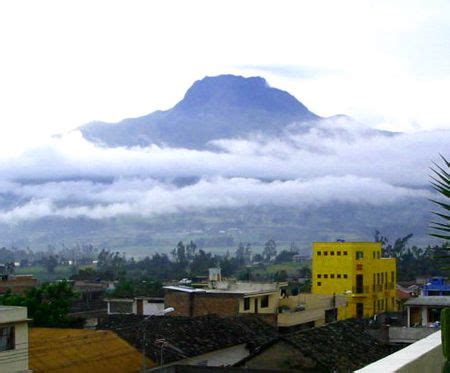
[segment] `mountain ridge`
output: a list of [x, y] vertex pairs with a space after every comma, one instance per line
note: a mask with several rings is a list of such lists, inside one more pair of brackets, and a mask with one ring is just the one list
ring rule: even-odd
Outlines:
[[228, 74], [204, 78], [196, 81], [187, 91], [182, 100], [169, 110], [163, 111], [156, 111], [140, 117], [125, 119], [117, 123], [110, 123], [95, 121], [81, 127], [80, 130], [85, 138], [93, 142], [109, 146], [146, 146], [153, 144], [192, 148], [204, 148], [212, 140], [237, 137], [247, 135], [252, 132], [262, 132], [270, 134], [278, 134], [288, 125], [294, 122], [308, 122], [321, 119], [321, 117], [313, 113], [296, 98], [287, 92], [276, 88], [270, 87], [263, 77], [245, 77]]

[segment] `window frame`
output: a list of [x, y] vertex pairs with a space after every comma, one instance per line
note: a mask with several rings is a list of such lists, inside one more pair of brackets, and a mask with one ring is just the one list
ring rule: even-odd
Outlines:
[[270, 303], [270, 300], [269, 295], [263, 295], [260, 299], [260, 307], [263, 308], [268, 308]]
[[[0, 352], [6, 351], [15, 350], [15, 338], [16, 340], [15, 331], [15, 326], [13, 325], [6, 325], [8, 326], [4, 326], [0, 327]], [[6, 331], [6, 333], [3, 332]]]

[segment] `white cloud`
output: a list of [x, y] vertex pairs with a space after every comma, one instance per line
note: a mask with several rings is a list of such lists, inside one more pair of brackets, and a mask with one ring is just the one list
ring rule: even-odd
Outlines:
[[350, 1], [346, 2], [324, 1], [305, 2], [293, 1], [172, 1], [157, 2], [139, 1], [128, 2], [118, 1], [43, 1], [1, 2], [0, 7], [0, 42], [3, 57], [0, 61], [0, 146], [3, 152], [16, 153], [18, 148], [34, 146], [50, 134], [63, 132], [95, 119], [113, 121], [171, 107], [180, 99], [192, 82], [204, 76], [230, 72], [247, 74], [262, 73], [241, 68], [245, 65], [281, 66], [288, 65], [328, 73], [307, 78], [285, 77], [276, 72], [265, 71], [271, 84], [290, 91], [320, 115], [346, 113], [370, 123], [400, 130], [409, 129], [418, 123], [422, 129], [448, 128], [450, 120], [445, 99], [448, 95], [449, 25], [448, 2], [390, 1]]
[[[151, 146], [147, 148], [102, 148], [84, 140], [78, 132], [51, 139], [47, 144], [24, 152], [18, 156], [0, 157], [0, 221], [11, 222], [48, 216], [73, 217], [83, 216], [98, 219], [123, 215], [149, 216], [167, 213], [218, 208], [266, 205], [308, 207], [338, 202], [380, 206], [407, 199], [412, 201], [423, 200], [431, 196], [427, 177], [432, 160], [437, 160], [439, 152], [447, 156], [450, 139], [450, 131], [434, 131], [388, 136], [377, 133], [345, 118], [323, 121], [305, 132], [294, 125], [281, 137], [269, 139], [259, 134], [245, 139], [219, 140], [215, 142], [218, 151], [201, 151]], [[16, 204], [9, 203], [14, 199]]]

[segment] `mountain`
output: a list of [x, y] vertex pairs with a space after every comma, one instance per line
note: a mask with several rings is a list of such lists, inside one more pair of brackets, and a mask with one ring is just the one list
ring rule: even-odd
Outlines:
[[118, 123], [92, 122], [80, 128], [83, 135], [88, 140], [108, 146], [130, 146], [156, 144], [197, 149], [206, 147], [210, 140], [242, 137], [254, 132], [260, 132], [271, 135], [278, 134], [289, 124], [317, 120], [321, 118], [310, 111], [299, 101], [295, 97], [284, 91], [269, 86], [264, 78], [258, 77], [245, 78], [241, 76], [227, 75], [221, 75], [214, 77], [207, 77], [195, 82], [187, 92], [182, 100], [171, 109], [166, 111], [157, 111], [142, 117], [126, 119]]

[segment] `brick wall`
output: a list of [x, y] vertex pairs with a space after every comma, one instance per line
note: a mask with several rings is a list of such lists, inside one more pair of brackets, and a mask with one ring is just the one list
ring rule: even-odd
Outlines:
[[239, 312], [239, 296], [233, 295], [212, 294], [208, 294], [196, 293], [194, 299], [194, 316], [200, 316], [210, 314], [217, 314], [221, 316], [236, 316]]
[[5, 293], [8, 289], [14, 294], [23, 294], [25, 290], [33, 288], [37, 286], [37, 279], [33, 278], [30, 276], [21, 276], [19, 275], [15, 277], [11, 276], [6, 280], [0, 280], [0, 293]]
[[176, 310], [173, 311], [167, 315], [174, 316], [191, 316], [191, 298], [195, 294], [191, 293], [187, 293], [178, 291], [174, 291], [166, 290], [164, 300], [165, 308], [172, 307]]

